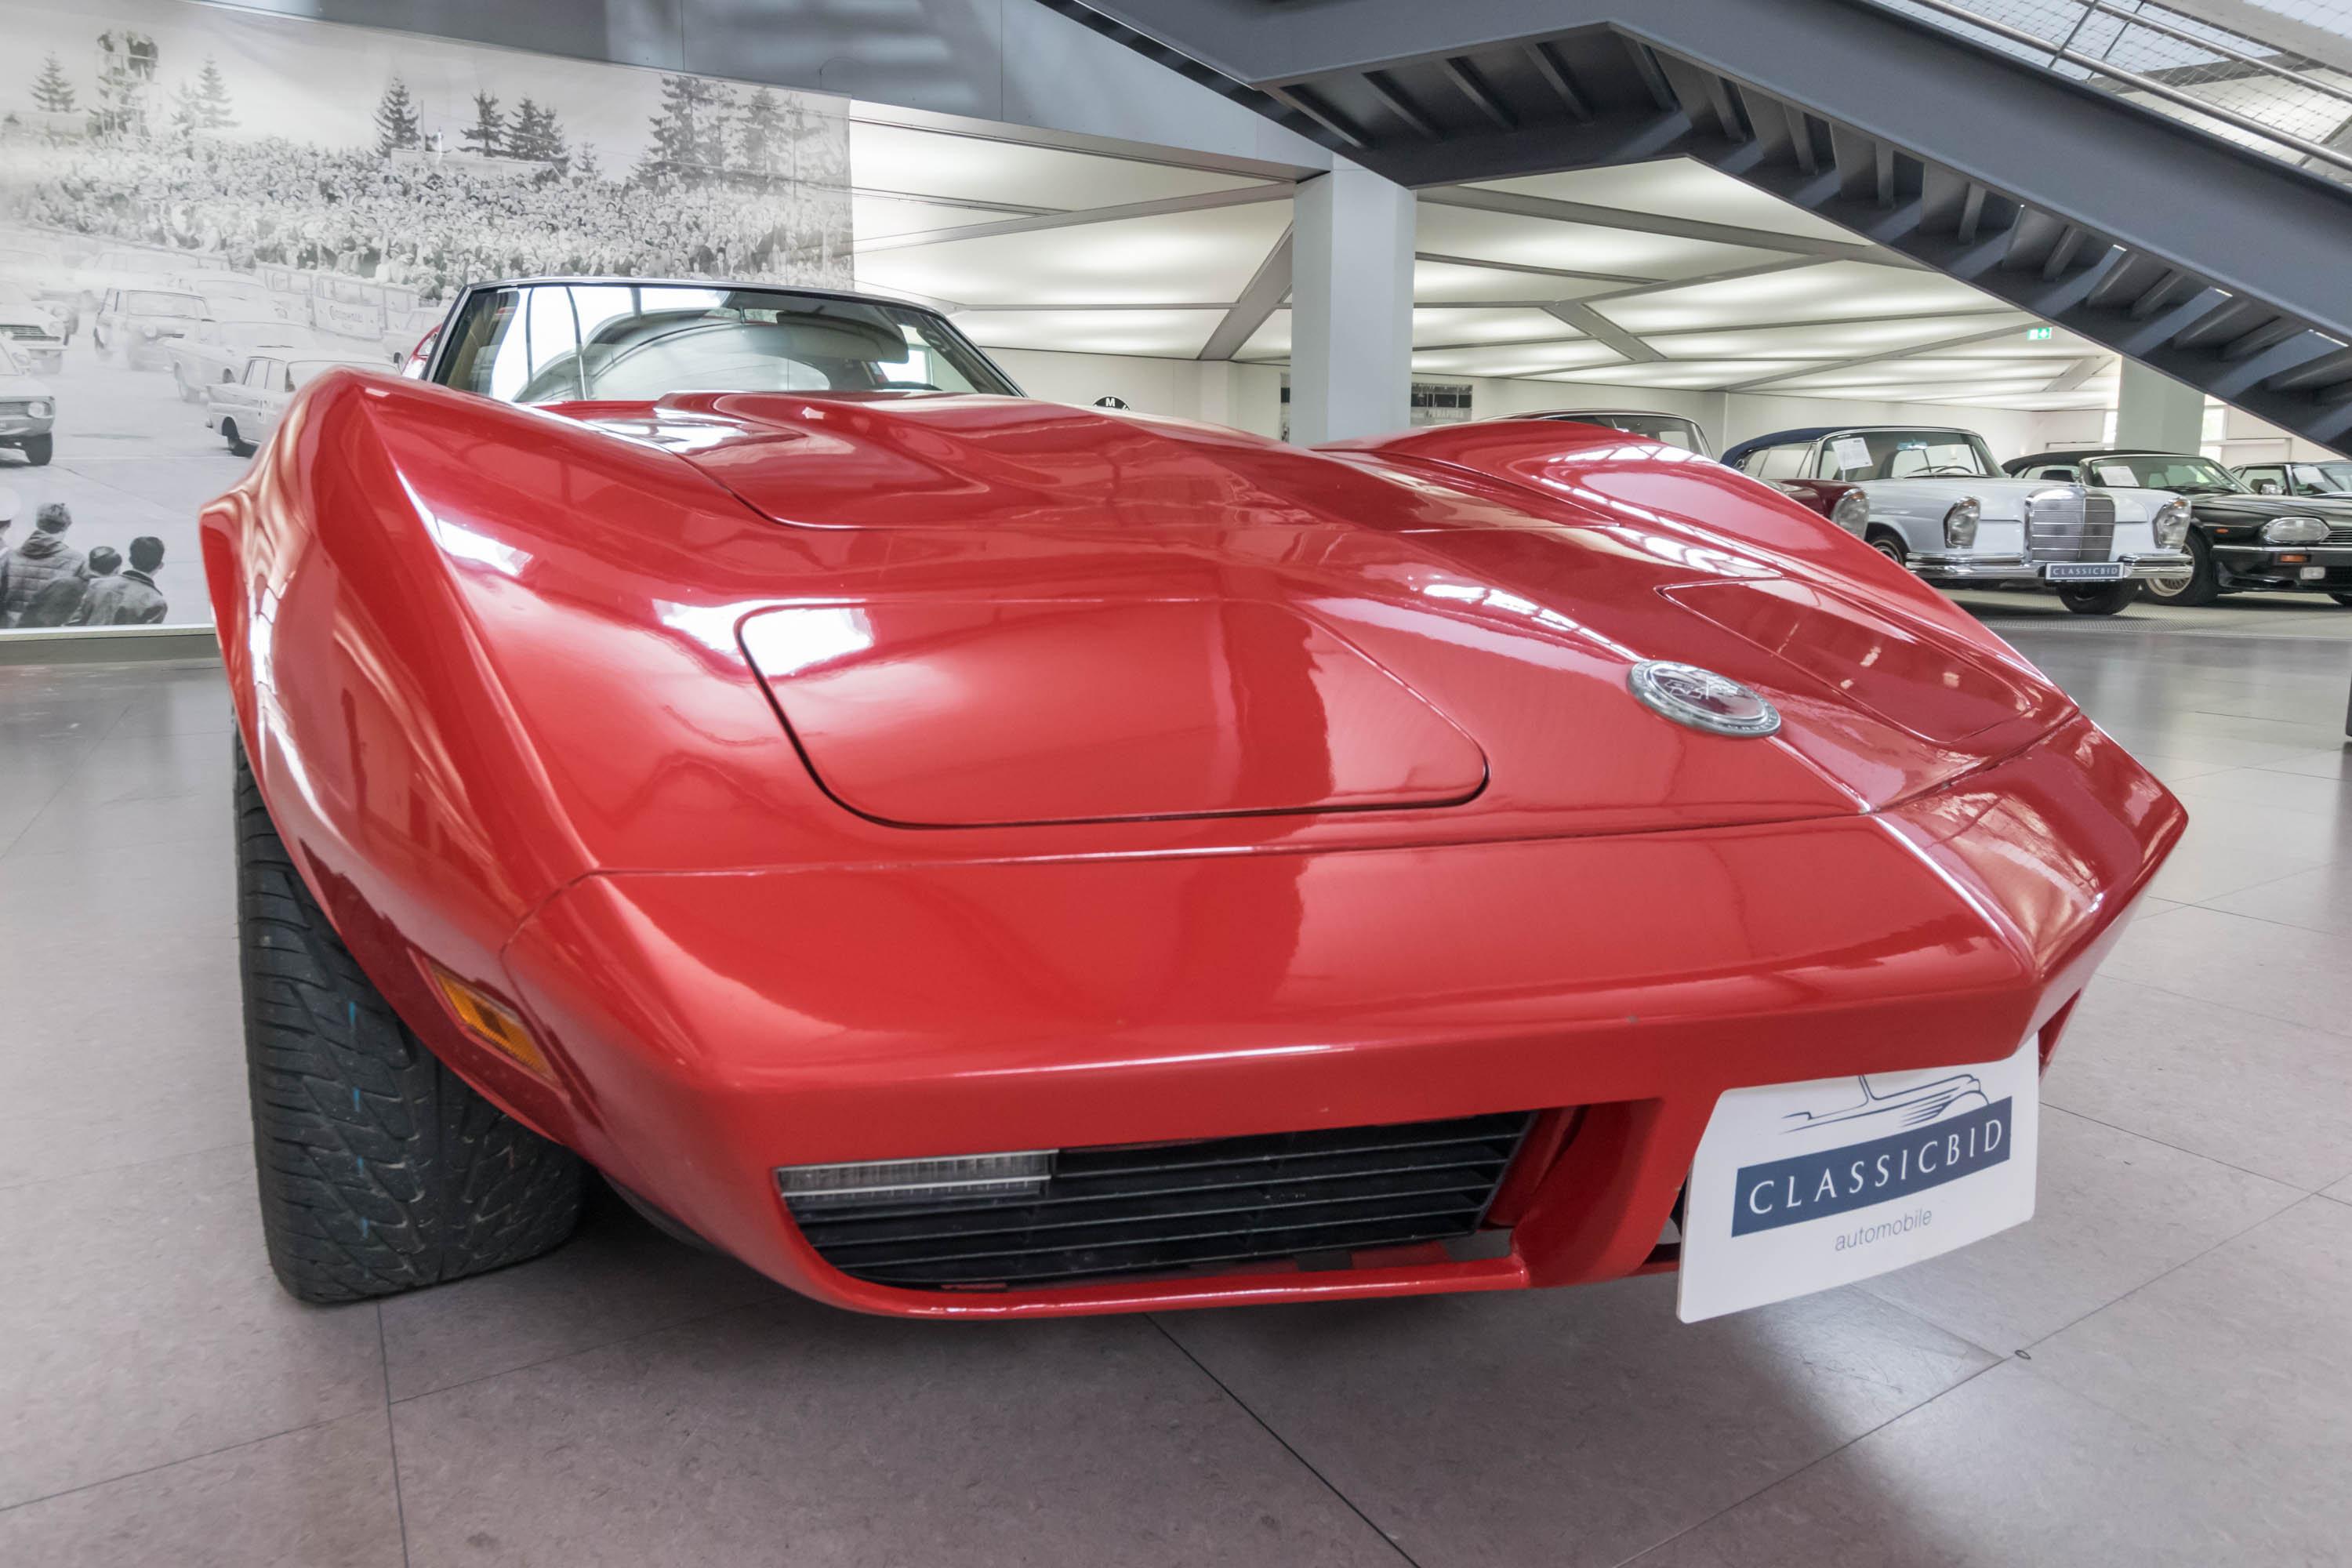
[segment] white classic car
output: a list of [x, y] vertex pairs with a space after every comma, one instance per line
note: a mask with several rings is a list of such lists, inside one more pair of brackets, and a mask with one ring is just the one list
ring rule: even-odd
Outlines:
[[37, 373], [54, 374], [60, 368], [66, 341], [65, 312], [58, 307], [40, 300], [21, 284], [0, 279], [0, 339], [5, 339]]
[[1864, 541], [1925, 579], [1947, 584], [2042, 583], [2055, 590], [2067, 608], [2078, 614], [2114, 615], [2137, 597], [2142, 582], [2186, 571], [2189, 503], [2167, 492], [2010, 478], [2001, 471], [1980, 437], [1967, 430], [1928, 426], [1803, 427], [1738, 442], [1724, 455], [1724, 462], [1764, 481], [1818, 480], [1854, 486], [1868, 501]]
[[208, 318], [199, 321], [188, 335], [169, 340], [165, 345], [180, 398], [187, 403], [203, 403], [212, 386], [236, 382], [249, 358], [272, 350], [284, 351], [284, 355], [331, 353], [336, 347], [322, 341], [313, 329], [279, 319], [274, 312], [247, 319], [222, 320]]
[[173, 286], [196, 295], [205, 301], [206, 314], [224, 320], [276, 316], [284, 319], [276, 307], [276, 297], [261, 279], [228, 271], [196, 272], [182, 275]]
[[57, 409], [56, 396], [48, 386], [27, 373], [26, 365], [11, 344], [0, 340], [0, 447], [19, 450], [32, 466], [46, 466], [51, 459], [53, 448], [52, 428]]
[[321, 355], [299, 352], [262, 353], [247, 356], [236, 380], [206, 388], [206, 426], [218, 432], [232, 453], [247, 457], [272, 433], [296, 390], [320, 373], [344, 365], [381, 369], [381, 363], [373, 358]]

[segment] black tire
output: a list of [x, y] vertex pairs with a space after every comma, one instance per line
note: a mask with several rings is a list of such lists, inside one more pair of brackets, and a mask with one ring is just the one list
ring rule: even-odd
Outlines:
[[1907, 569], [1907, 552], [1900, 537], [1886, 529], [1874, 529], [1866, 535], [1865, 542], [1893, 562], [1896, 566]]
[[308, 891], [271, 823], [240, 742], [235, 751], [239, 940], [249, 1086], [263, 1226], [272, 1268], [288, 1292], [307, 1302], [331, 1303], [382, 1297], [518, 1263], [554, 1248], [573, 1232], [583, 1202], [583, 1167], [577, 1156], [515, 1122], [429, 1054], [361, 971]]
[[2213, 605], [2221, 591], [2209, 545], [2200, 532], [2190, 530], [2186, 547], [2193, 563], [2188, 574], [2172, 578], [2168, 584], [2161, 578], [2149, 578], [2143, 585], [2147, 598], [2153, 603], [2196, 607]]
[[2067, 610], [2074, 614], [2087, 616], [2111, 616], [2120, 613], [2139, 596], [2139, 583], [2126, 581], [2118, 583], [2057, 587], [2056, 593]]
[[40, 436], [27, 438], [21, 447], [30, 465], [36, 467], [46, 466], [52, 460], [54, 439], [51, 435], [45, 434]]
[[230, 451], [237, 457], [251, 457], [256, 449], [255, 444], [240, 439], [236, 423], [233, 419], [224, 418], [221, 427], [221, 433]]

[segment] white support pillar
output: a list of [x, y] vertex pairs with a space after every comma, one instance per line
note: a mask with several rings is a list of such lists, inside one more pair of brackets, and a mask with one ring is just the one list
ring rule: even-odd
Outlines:
[[1301, 184], [1295, 201], [1289, 438], [1301, 445], [1404, 429], [1410, 423], [1412, 321], [1415, 200], [1411, 191], [1342, 159], [1331, 174]]
[[2146, 450], [2198, 453], [2202, 438], [2205, 396], [2201, 390], [2178, 382], [2127, 357], [2122, 360], [2116, 442], [2118, 447]]

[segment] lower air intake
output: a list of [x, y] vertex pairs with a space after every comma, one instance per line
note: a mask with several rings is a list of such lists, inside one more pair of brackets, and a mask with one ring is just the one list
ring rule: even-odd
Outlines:
[[1033, 1287], [1078, 1279], [1161, 1272], [1463, 1237], [1476, 1230], [1533, 1114], [1515, 1112], [1432, 1121], [1178, 1142], [1059, 1150], [1042, 1194], [1017, 1197], [936, 1198], [854, 1209], [787, 1198], [801, 1231], [830, 1265], [861, 1280], [910, 1288]]

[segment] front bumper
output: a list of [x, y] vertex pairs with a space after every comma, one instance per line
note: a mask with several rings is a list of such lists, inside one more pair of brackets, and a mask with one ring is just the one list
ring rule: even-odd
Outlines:
[[2210, 547], [2213, 559], [2231, 586], [2254, 586], [2275, 589], [2352, 592], [2352, 544], [2279, 545], [2262, 543], [2214, 543]]
[[13, 414], [0, 414], [0, 442], [12, 443], [34, 439], [50, 433], [54, 425], [54, 416], [44, 416]]
[[[1967, 582], [2020, 583], [2047, 581], [2046, 567], [2053, 564], [2074, 564], [2034, 561], [2020, 554], [1988, 554], [1922, 552], [1912, 555], [1909, 564], [1921, 578], [1942, 583]], [[2117, 556], [2114, 561], [2125, 568], [2123, 580], [2140, 581], [2186, 572], [2193, 565], [2189, 555], [2180, 552], [2150, 552]], [[2083, 585], [2097, 585], [2095, 580]]]
[[[2061, 1018], [2185, 821], [2166, 791], [2080, 718], [2011, 760], [1883, 814], [1704, 831], [1350, 851], [590, 876], [548, 901], [506, 949], [509, 982], [557, 1067], [552, 1087], [421, 1023], [438, 1053], [495, 1097], [696, 1231], [793, 1289], [851, 1309], [926, 1317], [1064, 1313], [1561, 1284], [1621, 1276], [1647, 1267], [1718, 1094], [1732, 1088], [1985, 1059]], [[1262, 1262], [1221, 1274], [982, 1291], [916, 1290], [851, 1279], [823, 1261], [786, 1214], [772, 1173], [782, 1165], [1202, 1139], [1581, 1106], [1573, 1135], [1510, 1173], [1507, 1251], [1481, 1258], [1359, 1255], [1350, 1267], [1307, 1272]]]

